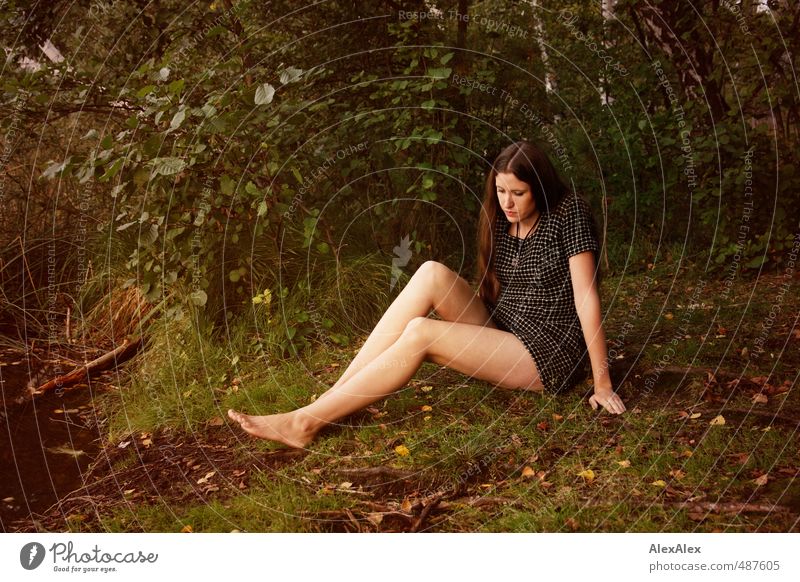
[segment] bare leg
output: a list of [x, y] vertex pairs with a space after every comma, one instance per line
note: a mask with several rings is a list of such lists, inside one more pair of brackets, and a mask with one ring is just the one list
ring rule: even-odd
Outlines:
[[382, 353], [398, 339], [407, 325], [414, 317], [427, 316], [433, 308], [443, 320], [478, 325], [485, 325], [496, 328], [485, 306], [466, 281], [456, 273], [444, 265], [435, 261], [427, 261], [422, 264], [384, 314], [375, 327], [354, 359], [332, 388], [337, 388], [352, 377]]
[[490, 381], [506, 387], [539, 390], [543, 388], [536, 366], [524, 345], [511, 333], [484, 326], [431, 320], [423, 317], [415, 317], [406, 327], [399, 339], [349, 380], [332, 389], [313, 403], [289, 413], [265, 416], [249, 416], [230, 410], [228, 415], [240, 424], [244, 430], [257, 437], [278, 441], [293, 447], [305, 447], [322, 427], [365, 407], [404, 386], [426, 359], [445, 365], [476, 378]]

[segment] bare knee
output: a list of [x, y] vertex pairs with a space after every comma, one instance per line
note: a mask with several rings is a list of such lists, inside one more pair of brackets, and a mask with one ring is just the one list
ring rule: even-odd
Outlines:
[[411, 344], [420, 350], [426, 350], [430, 342], [429, 337], [429, 328], [430, 320], [425, 317], [419, 316], [411, 319], [406, 325], [400, 337], [406, 342]]

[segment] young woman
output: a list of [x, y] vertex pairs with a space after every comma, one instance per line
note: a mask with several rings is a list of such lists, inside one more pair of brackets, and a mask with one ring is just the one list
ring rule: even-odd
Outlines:
[[[465, 280], [440, 262], [424, 262], [385, 313], [345, 372], [329, 390], [307, 406], [287, 413], [253, 417], [229, 409], [229, 417], [254, 436], [301, 448], [310, 443], [321, 428], [361, 409], [403, 387], [425, 360], [447, 366], [467, 375], [507, 388], [557, 393], [571, 388], [586, 377], [585, 365], [587, 352], [593, 373], [594, 391], [588, 402], [596, 410], [600, 404], [611, 413], [621, 414], [626, 408], [613, 388], [608, 369], [606, 340], [602, 326], [597, 279], [599, 246], [589, 204], [569, 191], [544, 153], [532, 144], [521, 140], [503, 149], [487, 175], [485, 196], [479, 222], [478, 259], [480, 287], [477, 295]], [[442, 320], [427, 318], [433, 308]]]

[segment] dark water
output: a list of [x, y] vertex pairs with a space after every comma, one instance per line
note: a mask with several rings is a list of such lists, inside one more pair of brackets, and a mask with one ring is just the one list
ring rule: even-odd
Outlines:
[[[20, 351], [0, 348], [0, 482], [0, 531], [6, 532], [13, 531], [13, 521], [21, 519], [30, 520], [31, 513], [43, 513], [61, 497], [82, 486], [82, 474], [98, 450], [99, 444], [90, 389], [86, 384], [62, 391], [60, 395], [53, 391], [32, 399], [23, 397], [31, 380], [38, 386], [58, 374], [48, 366], [46, 355], [38, 353], [29, 356]], [[61, 364], [63, 373], [72, 369], [70, 364]]]

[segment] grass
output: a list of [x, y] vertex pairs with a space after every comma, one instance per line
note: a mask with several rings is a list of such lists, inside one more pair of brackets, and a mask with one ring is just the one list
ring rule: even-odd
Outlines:
[[[799, 298], [784, 296], [782, 311], [769, 330], [765, 353], [755, 356], [753, 349], [774, 302], [775, 278], [737, 279], [730, 301], [717, 299], [722, 283], [710, 279], [699, 295], [696, 288], [703, 275], [687, 268], [676, 275], [665, 268], [645, 272], [654, 280], [640, 296], [645, 274], [607, 279], [603, 288], [608, 341], [616, 340], [625, 366], [611, 368], [629, 411], [618, 417], [590, 410], [584, 395], [589, 385], [556, 397], [503, 390], [427, 362], [402, 391], [324, 431], [307, 454], [284, 456], [276, 445], [243, 437], [238, 429], [220, 421], [228, 407], [259, 413], [280, 412], [304, 405], [336, 380], [353, 356], [355, 347], [326, 346], [303, 356], [265, 366], [261, 358], [245, 356], [249, 338], [245, 329], [234, 329], [224, 345], [195, 334], [190, 323], [156, 332], [154, 347], [131, 378], [130, 386], [105, 400], [110, 447], [126, 436], [146, 431], [167, 442], [179, 434], [200, 441], [216, 430], [213, 448], [227, 461], [198, 468], [178, 491], [153, 490], [149, 502], [119, 504], [99, 513], [95, 522], [67, 526], [77, 530], [140, 531], [278, 531], [409, 530], [420, 516], [422, 507], [439, 493], [439, 504], [424, 518], [423, 530], [438, 531], [797, 531], [800, 508], [798, 425], [800, 411], [795, 371], [800, 368], [797, 329], [789, 314], [798, 312]], [[756, 511], [712, 512], [703, 502], [776, 503], [789, 513]], [[687, 375], [662, 370], [648, 391], [646, 380], [667, 352], [669, 366], [709, 367], [720, 375], [711, 382], [705, 373]], [[216, 490], [197, 485], [211, 468]], [[397, 472], [376, 476], [364, 471], [377, 468]], [[754, 393], [768, 394], [766, 403], [753, 402]], [[408, 455], [398, 454], [399, 444], [408, 448]], [[722, 414], [725, 424], [710, 422]]]

